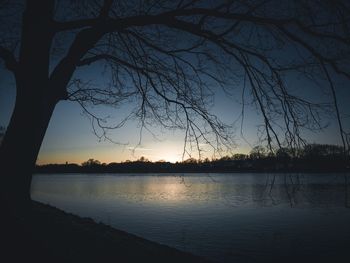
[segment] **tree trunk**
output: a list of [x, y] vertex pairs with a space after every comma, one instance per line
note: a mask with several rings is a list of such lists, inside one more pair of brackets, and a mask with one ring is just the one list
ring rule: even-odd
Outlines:
[[58, 100], [54, 93], [49, 80], [50, 50], [54, 34], [53, 27], [53, 20], [54, 0], [37, 1], [35, 0], [27, 0], [25, 9], [23, 15], [21, 37], [21, 42], [18, 65], [15, 70], [16, 86], [16, 101], [14, 110], [1, 145], [0, 151], [1, 193], [1, 199], [11, 208], [20, 209], [30, 202], [30, 189], [31, 179], [38, 153], [50, 119], [55, 106]]
[[0, 158], [2, 179], [2, 198], [7, 204], [19, 206], [25, 205], [30, 199], [30, 186], [33, 171], [41, 144], [46, 131], [56, 103], [52, 101], [41, 98], [34, 101], [28, 101], [24, 98], [17, 96], [16, 102], [13, 114], [5, 135], [2, 142], [0, 152]]

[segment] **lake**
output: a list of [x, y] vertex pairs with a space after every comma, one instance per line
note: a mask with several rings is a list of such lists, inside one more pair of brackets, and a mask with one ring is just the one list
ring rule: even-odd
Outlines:
[[303, 261], [316, 262], [350, 262], [350, 185], [345, 184], [350, 178], [350, 174], [257, 174], [251, 173], [217, 174], [172, 174], [63, 174], [37, 175], [33, 177], [31, 193], [33, 199], [84, 217], [90, 217], [97, 221], [145, 238], [221, 262], [299, 262]]

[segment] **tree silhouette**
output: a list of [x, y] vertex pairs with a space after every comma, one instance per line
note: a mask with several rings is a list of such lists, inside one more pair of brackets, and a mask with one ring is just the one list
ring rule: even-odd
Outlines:
[[[0, 55], [7, 70], [13, 73], [16, 81], [16, 99], [14, 111], [2, 142], [0, 156], [3, 179], [2, 197], [12, 200], [29, 200], [31, 175], [44, 136], [56, 104], [62, 100], [71, 100], [79, 103], [92, 120], [96, 134], [102, 138], [107, 138], [108, 129], [121, 127], [129, 118], [138, 117], [144, 127], [155, 122], [167, 128], [179, 128], [185, 131], [184, 153], [193, 146], [200, 152], [200, 141], [217, 148], [230, 144], [230, 134], [227, 128], [208, 108], [215, 87], [222, 87], [227, 94], [235, 87], [241, 87], [242, 119], [246, 104], [252, 104], [263, 118], [262, 135], [270, 148], [286, 146], [297, 147], [303, 144], [302, 129], [322, 129], [321, 113], [332, 110], [338, 122], [344, 152], [348, 151], [349, 141], [342, 122], [343, 118], [337, 99], [338, 80], [348, 81], [350, 77], [349, 69], [350, 17], [348, 1], [265, 1], [261, 0], [243, 1], [178, 0], [170, 1], [157, 0], [101, 1], [40, 1], [28, 0], [23, 3], [19, 1], [0, 1], [1, 25]], [[116, 106], [130, 101], [136, 106], [126, 118], [116, 125], [110, 125], [90, 110], [91, 105], [105, 105]], [[325, 92], [324, 85], [319, 85], [318, 93], [311, 97], [307, 94], [296, 94], [287, 79], [300, 75], [313, 81], [326, 83], [330, 101], [315, 101], [318, 95]], [[111, 84], [105, 87], [97, 87], [74, 75], [76, 70], [97, 63], [111, 76]]]
[[81, 164], [83, 166], [90, 166], [88, 167], [94, 166], [101, 165], [101, 162], [97, 160], [91, 158]]

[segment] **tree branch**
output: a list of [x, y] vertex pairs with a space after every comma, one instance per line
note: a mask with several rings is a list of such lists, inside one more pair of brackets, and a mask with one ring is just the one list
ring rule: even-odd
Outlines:
[[109, 12], [113, 3], [113, 0], [104, 0], [103, 6], [102, 7], [100, 11], [99, 17], [100, 19], [104, 19], [108, 17]]
[[58, 64], [53, 71], [50, 77], [51, 86], [54, 90], [55, 96], [59, 99], [66, 99], [68, 95], [66, 88], [74, 72], [77, 65], [80, 60], [98, 41], [102, 36], [104, 34], [94, 28], [87, 28], [78, 33], [69, 50], [67, 54]]
[[98, 18], [94, 18], [90, 19], [86, 19], [74, 20], [65, 22], [61, 22], [55, 21], [54, 24], [54, 28], [56, 32], [72, 30], [81, 29], [89, 27], [91, 27], [97, 24], [98, 20]]
[[[208, 16], [227, 20], [242, 21], [264, 24], [278, 25], [282, 25], [290, 23], [294, 21], [293, 19], [277, 19], [261, 17], [251, 15], [247, 14], [241, 14], [225, 12], [221, 12], [214, 9], [200, 8], [194, 8], [190, 9], [178, 9], [171, 11], [165, 12], [155, 15], [139, 15], [121, 18], [111, 18], [105, 21], [106, 31], [111, 32], [117, 31], [133, 26], [143, 26], [153, 24], [159, 24], [163, 23], [168, 19], [172, 19], [176, 17]], [[99, 20], [99, 18], [92, 19], [84, 19], [66, 22], [56, 22], [56, 31], [60, 31], [71, 30], [94, 26]]]
[[0, 58], [2, 58], [4, 60], [6, 68], [11, 71], [14, 72], [17, 70], [17, 66], [18, 64], [12, 52], [5, 48], [0, 46]]

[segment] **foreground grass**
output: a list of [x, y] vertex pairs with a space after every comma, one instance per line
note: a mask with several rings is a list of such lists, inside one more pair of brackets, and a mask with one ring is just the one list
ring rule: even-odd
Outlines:
[[1, 262], [117, 262], [179, 262], [183, 263], [188, 262], [210, 262], [193, 255], [162, 245], [144, 239], [110, 227], [101, 223], [96, 223], [91, 219], [83, 218], [70, 214], [64, 212], [56, 208], [33, 201], [29, 212], [22, 216], [8, 217], [2, 213], [1, 218]]

